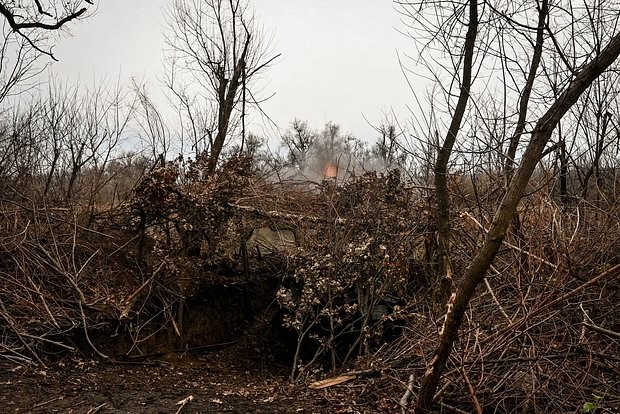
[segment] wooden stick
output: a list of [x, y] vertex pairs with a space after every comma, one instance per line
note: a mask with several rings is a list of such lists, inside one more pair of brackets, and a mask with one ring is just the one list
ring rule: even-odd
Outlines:
[[75, 348], [71, 346], [55, 341], [39, 336], [32, 335], [25, 333], [21, 333], [22, 336], [29, 338], [34, 339], [54, 345], [65, 349], [71, 351], [75, 351]]
[[32, 407], [34, 408], [38, 408], [48, 404], [56, 401], [61, 400], [65, 397], [62, 396], [60, 396], [50, 400], [36, 404]]
[[591, 330], [604, 334], [608, 336], [616, 339], [620, 339], [620, 333], [603, 328], [596, 325], [584, 322], [583, 321], [583, 326]]
[[415, 378], [414, 374], [410, 374], [409, 378], [406, 391], [401, 398], [399, 402], [400, 405], [402, 410], [402, 414], [405, 414], [407, 410], [411, 397], [414, 395], [413, 387], [414, 381], [415, 383]]
[[[503, 316], [509, 321], [507, 322], [512, 322], [511, 317], [510, 319], [501, 304], [498, 300], [493, 291], [487, 277], [485, 277], [484, 280], [485, 285], [487, 289], [493, 300], [498, 307]], [[499, 273], [493, 266], [489, 267], [496, 273], [500, 274]]]
[[97, 413], [100, 409], [107, 405], [107, 403], [104, 403], [94, 408], [89, 410], [87, 413], [88, 414], [93, 414]]
[[461, 371], [467, 386], [468, 390], [476, 411], [476, 414], [482, 414], [483, 412], [482, 408], [478, 399], [474, 388], [464, 367], [464, 365], [461, 365]]
[[177, 401], [177, 405], [181, 405], [180, 406], [176, 412], [175, 414], [179, 414], [185, 405], [186, 405], [193, 400], [194, 396], [190, 395], [189, 396], [182, 400], [178, 402]]

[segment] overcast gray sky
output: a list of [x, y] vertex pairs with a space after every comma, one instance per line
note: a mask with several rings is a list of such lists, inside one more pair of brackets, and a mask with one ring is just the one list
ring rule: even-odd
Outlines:
[[[374, 141], [376, 135], [363, 119], [362, 114], [372, 121], [380, 120], [383, 112], [393, 106], [401, 115], [406, 113], [405, 105], [412, 103], [413, 98], [399, 67], [395, 51], [412, 52], [412, 42], [395, 30], [402, 24], [390, 0], [253, 0], [254, 7], [266, 30], [273, 32], [274, 50], [282, 54], [282, 59], [266, 73], [267, 80], [266, 93], [274, 91], [275, 95], [263, 108], [282, 129], [294, 118], [308, 120], [314, 127], [321, 128], [326, 121], [333, 121], [341, 125], [343, 130], [367, 141]], [[53, 51], [60, 61], [52, 66], [52, 70], [60, 79], [72, 81], [78, 78], [82, 84], [91, 84], [94, 78], [127, 81], [133, 76], [144, 80], [153, 88], [159, 88], [157, 77], [163, 73], [162, 56], [164, 23], [162, 10], [167, 2], [163, 0], [101, 0], [95, 15], [88, 20], [74, 25], [72, 31], [73, 37], [59, 41]]]

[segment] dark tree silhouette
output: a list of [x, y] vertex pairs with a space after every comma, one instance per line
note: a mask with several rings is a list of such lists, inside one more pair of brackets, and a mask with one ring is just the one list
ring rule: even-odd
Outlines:
[[4, 18], [13, 32], [24, 38], [34, 49], [51, 57], [54, 58], [52, 52], [43, 50], [40, 44], [41, 36], [39, 32], [54, 31], [63, 28], [67, 23], [85, 16], [88, 7], [93, 5], [92, 0], [51, 1], [41, 2], [40, 0], [26, 1], [0, 1], [0, 13]]

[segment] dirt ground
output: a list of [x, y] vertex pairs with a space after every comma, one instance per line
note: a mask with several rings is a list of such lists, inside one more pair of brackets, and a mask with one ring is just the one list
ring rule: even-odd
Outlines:
[[44, 368], [27, 368], [5, 360], [0, 362], [0, 413], [157, 413], [362, 413], [397, 412], [376, 404], [355, 401], [367, 384], [350, 384], [325, 390], [313, 390], [304, 385], [292, 386], [286, 376], [286, 367], [266, 363], [229, 348], [211, 352], [194, 352], [190, 354], [168, 354], [142, 361], [122, 361], [114, 364], [69, 356]]

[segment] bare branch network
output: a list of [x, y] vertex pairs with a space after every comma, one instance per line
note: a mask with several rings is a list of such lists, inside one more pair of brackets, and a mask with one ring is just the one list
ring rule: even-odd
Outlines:
[[[69, 22], [85, 17], [88, 7], [94, 5], [91, 0], [49, 1], [43, 2], [36, 0], [29, 2], [15, 1], [0, 1], [0, 13], [13, 31], [22, 37], [37, 51], [55, 59], [51, 51], [43, 50], [39, 44], [43, 36], [38, 32], [47, 32], [59, 30], [65, 26]], [[86, 2], [89, 6], [84, 6]]]

